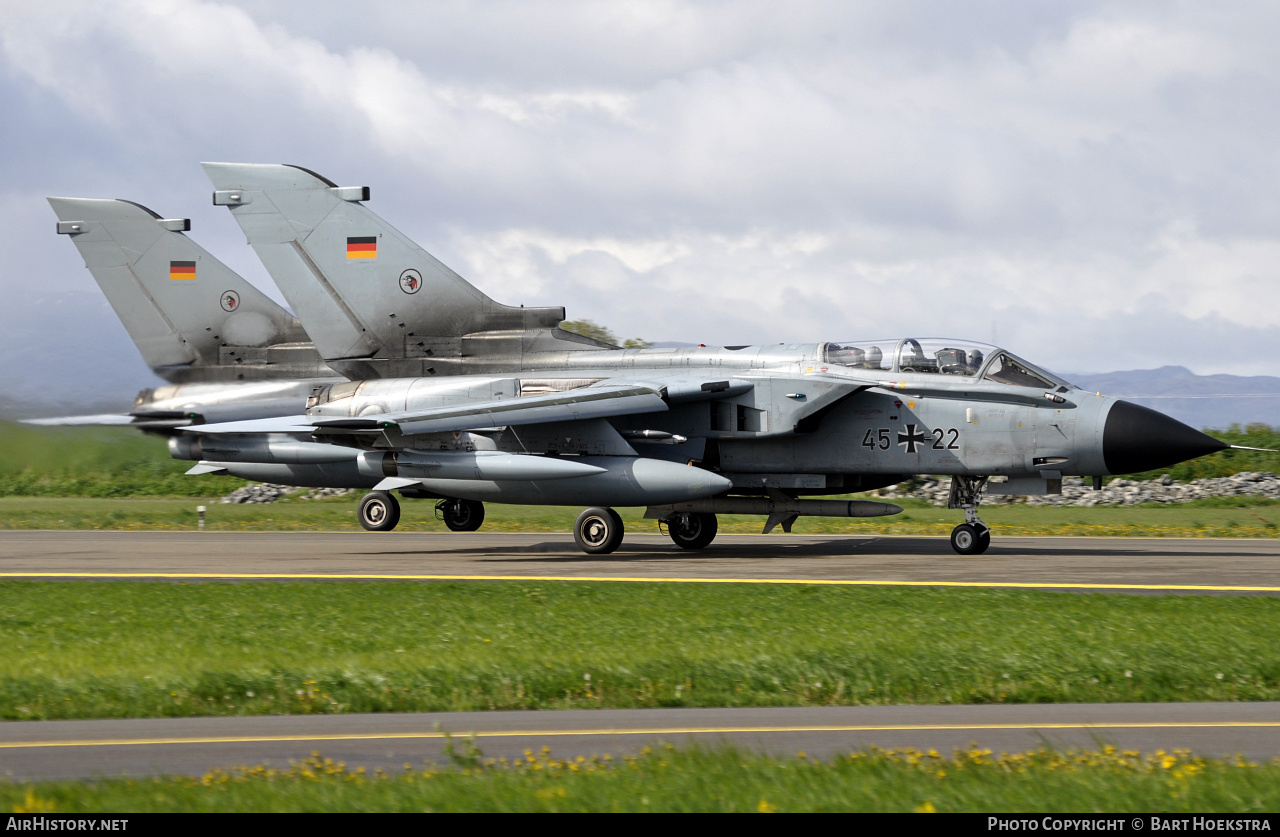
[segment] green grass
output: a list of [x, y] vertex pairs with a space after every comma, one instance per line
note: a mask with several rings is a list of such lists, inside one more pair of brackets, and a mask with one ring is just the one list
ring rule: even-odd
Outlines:
[[1146, 756], [1112, 750], [1033, 753], [995, 756], [977, 748], [947, 756], [906, 751], [864, 750], [821, 762], [803, 757], [773, 758], [730, 749], [680, 749], [661, 747], [636, 756], [559, 759], [539, 753], [511, 764], [460, 753], [453, 769], [415, 768], [393, 775], [350, 768], [317, 755], [286, 770], [248, 768], [212, 772], [199, 777], [0, 784], [0, 807], [18, 813], [374, 811], [703, 811], [766, 812], [823, 811], [955, 812], [1266, 813], [1280, 808], [1280, 765], [1159, 753]]
[[1089, 595], [1009, 591], [623, 583], [177, 583], [0, 582], [0, 718], [21, 719], [615, 707], [1280, 700], [1280, 600], [1270, 598]]
[[129, 497], [134, 496], [203, 496], [224, 494], [246, 482], [228, 476], [187, 477], [183, 474], [193, 463], [174, 460], [168, 455], [166, 439], [124, 427], [37, 427], [0, 421], [0, 497], [17, 496]]
[[[0, 497], [0, 529], [196, 530], [196, 504], [206, 504], [208, 531], [361, 531], [355, 519], [356, 496], [318, 500], [291, 499], [266, 505], [221, 505], [216, 498], [110, 498]], [[981, 515], [1000, 537], [1048, 535], [1057, 536], [1249, 537], [1268, 538], [1280, 536], [1280, 502], [1254, 498], [1219, 498], [1178, 505], [1151, 504], [1134, 507], [1033, 507], [1022, 505], [981, 507]], [[898, 516], [865, 519], [801, 517], [792, 530], [798, 534], [946, 536], [963, 518], [960, 512], [929, 506], [921, 501], [900, 500], [906, 510]], [[570, 533], [580, 507], [487, 505], [483, 532]], [[434, 501], [402, 500], [402, 517], [397, 532], [445, 532], [445, 526], [434, 518]], [[721, 533], [759, 533], [763, 525], [762, 517], [721, 515], [718, 520]], [[658, 533], [657, 522], [643, 519], [643, 508], [619, 509], [628, 533]]]

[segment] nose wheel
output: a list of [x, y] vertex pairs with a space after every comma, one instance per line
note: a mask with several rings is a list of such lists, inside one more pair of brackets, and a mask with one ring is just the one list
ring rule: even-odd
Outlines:
[[954, 528], [950, 537], [953, 550], [962, 555], [977, 555], [985, 553], [989, 548], [991, 540], [990, 528], [978, 516], [976, 510], [987, 481], [987, 477], [976, 477], [954, 476], [952, 480], [948, 503], [948, 507], [964, 509], [966, 522]]
[[973, 555], [985, 553], [989, 547], [991, 538], [989, 528], [980, 522], [976, 525], [967, 523], [958, 525], [952, 532], [950, 538], [953, 549], [958, 553], [964, 555]]

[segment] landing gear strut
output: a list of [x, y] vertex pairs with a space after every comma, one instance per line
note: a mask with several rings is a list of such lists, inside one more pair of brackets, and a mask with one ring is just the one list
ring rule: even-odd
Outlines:
[[990, 545], [990, 529], [978, 516], [976, 510], [988, 477], [952, 476], [948, 508], [959, 508], [964, 510], [966, 522], [955, 527], [951, 534], [951, 545], [956, 552], [963, 555], [975, 555], [985, 553]]
[[669, 535], [675, 544], [683, 549], [696, 550], [704, 548], [712, 542], [718, 532], [718, 522], [715, 514], [707, 513], [678, 513], [662, 521], [666, 526]]
[[435, 509], [437, 518], [442, 519], [449, 530], [456, 532], [478, 531], [484, 520], [484, 508], [482, 502], [469, 500], [446, 498], [436, 504]]
[[395, 528], [400, 518], [400, 510], [399, 503], [393, 495], [384, 491], [374, 491], [364, 496], [361, 500], [358, 507], [358, 519], [363, 528], [370, 531], [389, 531]]

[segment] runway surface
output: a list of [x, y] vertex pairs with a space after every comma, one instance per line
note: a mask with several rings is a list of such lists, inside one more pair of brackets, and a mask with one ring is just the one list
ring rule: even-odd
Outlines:
[[999, 752], [1022, 752], [1044, 746], [1093, 749], [1105, 744], [1148, 752], [1184, 748], [1208, 757], [1241, 754], [1255, 762], [1280, 756], [1280, 703], [1235, 703], [1231, 704], [1141, 704], [986, 706], [935, 706], [541, 711], [88, 721], [8, 722], [0, 725], [0, 775], [18, 779], [202, 773], [217, 767], [269, 765], [280, 768], [316, 752], [350, 766], [401, 772], [406, 763], [421, 769], [427, 761], [446, 765], [444, 732], [464, 737], [471, 733], [485, 756], [521, 758], [525, 750], [547, 747], [556, 758], [636, 753], [645, 746], [730, 743], [745, 749], [786, 756], [801, 752], [823, 759], [873, 744], [889, 748], [935, 749], [944, 754], [974, 744]]
[[604, 557], [579, 553], [570, 534], [260, 533], [0, 531], [0, 578], [161, 578], [496, 579], [505, 578], [834, 583], [1020, 587], [1145, 593], [1280, 594], [1280, 540], [1120, 538], [997, 538], [986, 556], [958, 556], [945, 538], [775, 535], [724, 535], [699, 553], [682, 550], [660, 535], [631, 534], [618, 552]]

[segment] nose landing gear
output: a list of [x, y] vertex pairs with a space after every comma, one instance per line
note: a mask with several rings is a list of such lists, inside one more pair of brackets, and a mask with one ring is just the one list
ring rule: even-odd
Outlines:
[[990, 528], [978, 517], [976, 510], [988, 477], [953, 476], [947, 508], [959, 508], [964, 510], [966, 522], [955, 527], [951, 534], [951, 545], [956, 552], [963, 555], [975, 555], [985, 553], [991, 544]]
[[953, 549], [958, 553], [964, 555], [983, 554], [990, 545], [990, 529], [980, 522], [976, 525], [967, 523], [958, 525], [952, 532], [950, 538]]

